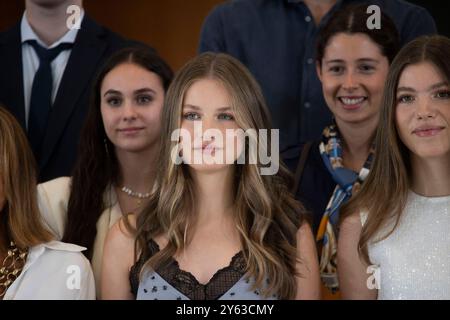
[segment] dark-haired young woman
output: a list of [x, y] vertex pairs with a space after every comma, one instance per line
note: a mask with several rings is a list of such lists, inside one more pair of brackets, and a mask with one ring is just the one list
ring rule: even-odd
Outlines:
[[90, 110], [80, 139], [78, 160], [71, 178], [63, 177], [39, 185], [39, 196], [41, 209], [45, 219], [57, 236], [65, 241], [81, 245], [87, 248], [86, 255], [91, 261], [96, 281], [97, 293], [100, 287], [100, 271], [104, 240], [109, 229], [121, 216], [138, 212], [148, 198], [153, 185], [156, 172], [161, 124], [160, 116], [166, 91], [172, 78], [172, 70], [162, 59], [147, 48], [135, 47], [124, 49], [114, 54], [101, 69], [93, 85]]
[[324, 298], [339, 298], [339, 286], [336, 268], [337, 245], [339, 213], [341, 205], [347, 202], [364, 181], [370, 169], [374, 151], [374, 138], [377, 127], [382, 94], [388, 69], [399, 47], [399, 37], [394, 23], [385, 15], [381, 14], [381, 29], [367, 29], [367, 4], [347, 7], [335, 13], [318, 35], [316, 63], [317, 72], [322, 84], [323, 94], [329, 108], [333, 115], [333, 122], [323, 130], [323, 135], [321, 141], [314, 141], [286, 151], [283, 155], [286, 162], [295, 174], [299, 186], [296, 191], [297, 196], [312, 214], [313, 223], [319, 255], [321, 276], [324, 287]]

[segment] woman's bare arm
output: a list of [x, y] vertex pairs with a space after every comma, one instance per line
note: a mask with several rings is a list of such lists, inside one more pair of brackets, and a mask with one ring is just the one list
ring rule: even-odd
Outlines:
[[367, 282], [371, 274], [367, 273], [368, 266], [361, 258], [358, 251], [358, 244], [362, 228], [360, 216], [359, 213], [346, 217], [341, 225], [338, 243], [338, 274], [342, 299], [377, 299], [377, 289], [369, 289]]
[[321, 299], [320, 280], [319, 267], [316, 247], [312, 231], [308, 223], [304, 223], [299, 229], [297, 233], [297, 254], [298, 258], [297, 267], [297, 271], [299, 274], [297, 277], [297, 291], [296, 300], [306, 300]]

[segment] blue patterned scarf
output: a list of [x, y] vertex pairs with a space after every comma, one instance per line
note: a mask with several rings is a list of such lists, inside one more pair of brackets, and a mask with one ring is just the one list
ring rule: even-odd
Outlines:
[[368, 175], [372, 162], [374, 151], [373, 145], [363, 167], [358, 174], [352, 170], [348, 169], [343, 166], [342, 151], [342, 144], [338, 129], [335, 123], [325, 128], [323, 132], [323, 139], [319, 147], [323, 162], [337, 185], [327, 206], [319, 227], [316, 238], [319, 250], [320, 258], [320, 271], [323, 284], [333, 293], [337, 291], [339, 286], [337, 275], [337, 266], [336, 262], [337, 252], [337, 238], [338, 236], [337, 227], [339, 220], [339, 213], [340, 207], [350, 199], [353, 193], [358, 191], [362, 183]]

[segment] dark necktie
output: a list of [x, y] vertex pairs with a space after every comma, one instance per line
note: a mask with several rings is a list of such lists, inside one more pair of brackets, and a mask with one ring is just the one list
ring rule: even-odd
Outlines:
[[31, 93], [30, 106], [28, 121], [28, 137], [32, 148], [38, 162], [40, 161], [40, 153], [46, 129], [48, 117], [52, 106], [52, 92], [53, 82], [51, 68], [51, 62], [58, 56], [61, 51], [70, 49], [73, 45], [70, 43], [60, 43], [56, 48], [47, 49], [38, 44], [36, 40], [30, 40], [26, 42], [31, 45], [34, 49], [39, 58], [39, 67], [35, 74], [33, 81]]

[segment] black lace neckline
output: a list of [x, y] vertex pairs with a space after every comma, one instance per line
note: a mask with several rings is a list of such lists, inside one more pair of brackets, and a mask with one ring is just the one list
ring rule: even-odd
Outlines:
[[[244, 252], [241, 250], [232, 257], [229, 265], [216, 271], [209, 281], [204, 284], [200, 283], [196, 277], [191, 272], [181, 269], [177, 260], [173, 256], [165, 267], [157, 268], [156, 272], [166, 281], [172, 286], [190, 299], [195, 300], [211, 300], [218, 299], [236, 284], [246, 273], [246, 264]], [[141, 256], [139, 260], [133, 267], [130, 273], [130, 282], [132, 286], [132, 290], [135, 295], [137, 294], [138, 281], [133, 281], [133, 273], [137, 273], [137, 278], [143, 265], [151, 256], [157, 253], [160, 249], [157, 243], [152, 238], [149, 243], [150, 256], [146, 258]]]

